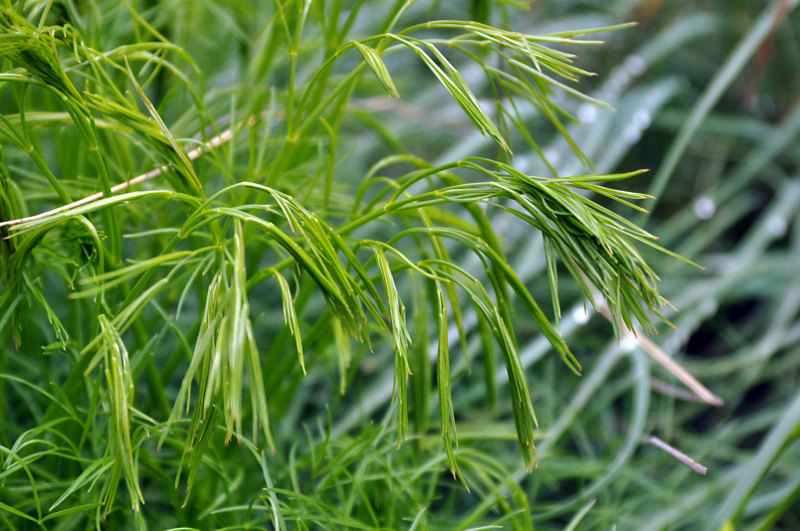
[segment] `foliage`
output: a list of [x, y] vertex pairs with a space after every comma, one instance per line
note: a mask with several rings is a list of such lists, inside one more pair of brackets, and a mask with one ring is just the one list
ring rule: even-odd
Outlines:
[[[640, 1], [628, 15], [654, 32], [637, 53], [620, 57], [616, 44], [643, 34], [594, 7], [585, 30], [575, 30], [572, 2], [525, 11], [525, 2], [481, 2], [458, 7], [432, 2], [299, 1], [271, 2], [4, 2], [0, 8], [0, 136], [0, 301], [0, 452], [0, 518], [8, 528], [168, 527], [213, 528], [425, 528], [625, 526], [635, 527], [779, 521], [798, 495], [797, 482], [773, 463], [797, 458], [797, 383], [795, 285], [790, 264], [798, 245], [775, 231], [776, 218], [788, 226], [798, 193], [791, 155], [761, 198], [743, 193], [793, 141], [800, 120], [775, 91], [779, 123], [708, 115], [723, 94], [797, 3], [780, 1], [765, 9], [707, 87], [709, 64], [689, 69], [683, 83], [660, 63], [684, 48], [721, 24], [720, 16]], [[744, 331], [765, 330], [754, 343], [732, 327], [722, 329], [737, 352], [724, 359], [690, 360], [689, 369], [727, 401], [722, 414], [653, 393], [667, 390], [644, 354], [654, 343], [627, 330], [662, 333], [655, 341], [671, 354], [700, 342], [713, 322], [722, 326], [726, 306], [746, 297], [755, 308], [737, 326]], [[752, 138], [760, 140], [725, 180], [699, 179], [680, 160], [710, 157], [690, 149], [698, 134], [726, 160]], [[681, 129], [654, 176], [629, 169], [653, 164], [630, 147], [653, 122], [655, 134]], [[635, 452], [650, 433], [663, 437], [712, 468], [709, 477], [694, 476], [650, 450]], [[747, 418], [737, 408], [741, 389], [760, 385], [779, 388], [781, 397]], [[653, 265], [666, 274], [662, 289], [683, 313], [666, 316]], [[695, 89], [705, 90], [685, 117], [674, 99]], [[588, 318], [587, 306], [609, 315], [616, 338]], [[655, 243], [657, 233], [667, 247], [710, 267], [701, 273]], [[594, 60], [608, 81], [596, 84], [581, 65]], [[615, 40], [602, 56], [592, 51], [598, 34]], [[660, 9], [674, 11], [665, 23], [648, 18]], [[735, 489], [730, 478], [744, 472], [750, 480]], [[701, 206], [721, 208], [708, 222]], [[630, 361], [630, 372], [615, 371], [621, 360]], [[647, 207], [655, 216], [630, 220]]]

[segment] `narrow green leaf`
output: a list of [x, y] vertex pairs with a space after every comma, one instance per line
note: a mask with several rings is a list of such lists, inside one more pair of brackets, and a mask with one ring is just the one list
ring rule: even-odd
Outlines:
[[389, 72], [386, 66], [377, 51], [365, 45], [358, 41], [349, 41], [361, 54], [368, 66], [376, 77], [384, 87], [389, 95], [399, 98], [399, 94], [396, 88]]

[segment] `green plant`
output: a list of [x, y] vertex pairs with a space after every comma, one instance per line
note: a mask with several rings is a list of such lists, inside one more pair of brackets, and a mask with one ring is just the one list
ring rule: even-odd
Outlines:
[[[448, 18], [432, 17], [437, 4], [341, 2], [183, 2], [5, 3], [0, 12], [2, 147], [0, 212], [2, 231], [0, 334], [11, 334], [17, 347], [2, 345], [2, 510], [7, 526], [72, 527], [136, 524], [211, 527], [465, 527], [504, 523], [521, 528], [532, 527], [531, 494], [509, 471], [508, 440], [517, 440], [526, 469], [534, 467], [534, 413], [529, 382], [546, 382], [539, 401], [551, 412], [567, 400], [553, 368], [532, 374], [518, 344], [542, 338], [537, 350], [553, 349], [573, 373], [581, 367], [561, 337], [575, 328], [569, 318], [559, 334], [559, 289], [594, 303], [596, 288], [608, 305], [618, 337], [638, 323], [650, 333], [650, 316], [665, 304], [639, 248], [656, 248], [654, 237], [611, 209], [648, 197], [596, 184], [636, 177], [640, 172], [598, 175], [552, 163], [540, 139], [555, 132], [580, 166], [592, 167], [568, 129], [575, 101], [603, 105], [572, 86], [588, 72], [572, 64], [571, 50], [594, 42], [585, 35], [622, 26], [533, 36], [505, 29], [518, 1], [492, 7], [480, 1]], [[639, 440], [631, 437], [619, 459], [581, 464], [595, 483], [571, 499], [542, 507], [539, 519], [575, 510], [577, 524], [592, 508], [587, 499], [621, 469]], [[545, 282], [532, 283], [514, 245], [498, 227], [533, 227], [541, 237]], [[632, 355], [634, 398], [632, 433], [643, 432], [650, 372], [642, 355]], [[560, 416], [547, 413], [546, 454], [575, 419], [572, 405]], [[575, 400], [612, 401], [614, 391], [597, 391], [607, 374], [600, 371]], [[471, 406], [477, 393], [515, 427], [487, 425], [487, 413]], [[541, 178], [518, 169], [531, 161], [511, 152], [537, 155]], [[608, 371], [621, 357], [617, 348], [600, 355], [597, 364]], [[540, 308], [532, 294], [549, 290], [553, 310]], [[471, 369], [486, 385], [461, 385]], [[470, 148], [469, 124], [486, 143]], [[407, 128], [416, 108], [425, 127]], [[556, 279], [568, 271], [579, 291]], [[387, 416], [368, 426], [374, 408]]]

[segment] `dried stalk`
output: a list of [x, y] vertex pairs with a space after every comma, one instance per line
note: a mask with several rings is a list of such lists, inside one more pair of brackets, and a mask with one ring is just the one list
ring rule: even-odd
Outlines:
[[672, 457], [699, 475], [706, 475], [708, 469], [688, 456], [657, 437], [653, 436], [643, 437], [642, 441], [652, 445], [664, 451]]
[[[690, 373], [656, 344], [640, 331], [630, 332], [632, 338], [650, 357], [669, 372], [682, 383], [704, 403], [715, 407], [719, 407], [723, 405], [725, 401], [715, 395]], [[599, 312], [610, 321], [612, 320], [610, 310], [605, 302], [599, 295], [595, 298], [600, 300], [597, 306]]]
[[[66, 211], [97, 201], [105, 196], [104, 192], [98, 192], [79, 200], [33, 216], [0, 222], [0, 227], [8, 227], [12, 230], [14, 226], [27, 222], [41, 220]], [[213, 138], [201, 146], [187, 152], [187, 156], [190, 160], [194, 160], [198, 158], [204, 153], [210, 150], [218, 147], [230, 141], [233, 137], [233, 129], [229, 128]], [[111, 193], [116, 193], [157, 177], [169, 169], [166, 165], [154, 169], [110, 188]], [[255, 121], [251, 118], [250, 122], [251, 124]]]

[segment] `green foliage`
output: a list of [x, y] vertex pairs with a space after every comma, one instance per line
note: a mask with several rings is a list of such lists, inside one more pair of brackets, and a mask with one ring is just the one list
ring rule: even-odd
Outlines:
[[[772, 462], [796, 456], [797, 404], [774, 406], [757, 425], [770, 433], [752, 461], [741, 465], [751, 479], [708, 514], [696, 502], [725, 492], [725, 478], [688, 490], [689, 480], [652, 453], [635, 452], [650, 431], [685, 442], [681, 449], [700, 459], [713, 449], [691, 427], [702, 406], [677, 409], [675, 399], [653, 399], [654, 371], [641, 351], [623, 352], [631, 330], [654, 333], [673, 354], [712, 313], [704, 304], [722, 305], [746, 288], [757, 256], [770, 245], [764, 229], [726, 250], [737, 267], [718, 268], [712, 239], [754, 210], [740, 201], [700, 232], [686, 206], [670, 217], [660, 205], [648, 231], [630, 220], [633, 212], [655, 207], [654, 196], [609, 187], [647, 188], [635, 151], [621, 165], [631, 140], [681, 87], [669, 71], [630, 87], [633, 60], [649, 67], [709, 30], [701, 16], [688, 11], [626, 60], [594, 47], [638, 32], [593, 8], [589, 28], [564, 30], [572, 2], [554, 8], [509, 1], [458, 3], [295, 0], [268, 2], [11, 2], [0, 3], [0, 437], [0, 521], [10, 528], [434, 528], [629, 526], [690, 525], [713, 516], [717, 526], [758, 516], [765, 527], [778, 520], [797, 496], [797, 485], [785, 479], [780, 496], [745, 511], [748, 500]], [[779, 2], [765, 11], [690, 113], [650, 188], [665, 204], [684, 201], [677, 163], [727, 87], [795, 2]], [[708, 192], [719, 204], [737, 196], [793, 139], [799, 122], [796, 110], [777, 126], [758, 122], [768, 132], [731, 178]], [[796, 306], [773, 286], [762, 296], [784, 301], [765, 340], [764, 359], [791, 341]], [[609, 314], [614, 334], [576, 322], [576, 310], [588, 307]], [[786, 177], [768, 211], [786, 218], [798, 187]], [[656, 234], [679, 253], [711, 266], [712, 283], [658, 244]], [[685, 313], [668, 317], [655, 270], [669, 272], [662, 289]], [[727, 363], [734, 372], [748, 360], [762, 367], [743, 379], [753, 385], [766, 368], [745, 354]], [[796, 252], [794, 242], [759, 265], [789, 275], [773, 263]], [[598, 86], [582, 64], [595, 61], [611, 74]], [[733, 433], [753, 433], [733, 425], [710, 437], [718, 445]], [[721, 370], [695, 362], [692, 373], [709, 378]], [[629, 18], [645, 17], [656, 3], [642, 4]], [[631, 371], [620, 375], [612, 369], [629, 359]]]

